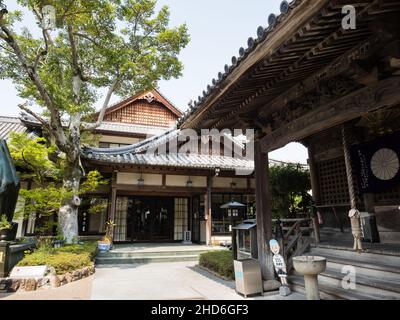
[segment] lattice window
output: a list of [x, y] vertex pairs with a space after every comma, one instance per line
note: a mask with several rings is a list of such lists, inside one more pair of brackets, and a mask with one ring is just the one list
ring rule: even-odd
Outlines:
[[116, 206], [115, 224], [114, 231], [114, 241], [120, 242], [125, 241], [126, 241], [127, 221], [128, 201], [128, 197], [117, 197]]
[[333, 160], [322, 161], [317, 164], [320, 183], [321, 205], [345, 204], [349, 203], [349, 196], [345, 163], [344, 158], [340, 158], [332, 159]]
[[188, 199], [186, 198], [175, 198], [174, 222], [174, 240], [183, 240], [184, 236], [184, 231], [188, 231]]

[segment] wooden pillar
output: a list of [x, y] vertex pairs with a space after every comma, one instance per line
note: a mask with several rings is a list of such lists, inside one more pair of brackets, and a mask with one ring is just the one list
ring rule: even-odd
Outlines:
[[109, 212], [108, 219], [112, 221], [115, 221], [116, 209], [117, 191], [116, 184], [117, 176], [118, 172], [116, 170], [113, 174], [111, 186], [110, 208]]
[[320, 232], [318, 214], [316, 206], [320, 203], [321, 198], [319, 180], [318, 174], [317, 167], [314, 156], [314, 147], [309, 145], [308, 150], [308, 155], [309, 157], [308, 162], [310, 169], [310, 176], [312, 192], [312, 197], [315, 207], [311, 208], [315, 210], [314, 214], [311, 218], [313, 218], [312, 225], [314, 232], [314, 237], [317, 244], [320, 242]]
[[314, 150], [313, 146], [309, 146], [308, 149], [308, 155], [309, 159], [308, 163], [310, 168], [310, 176], [312, 192], [312, 197], [315, 204], [319, 204], [320, 202], [321, 197], [320, 193], [319, 180], [318, 174], [317, 167], [314, 156]]
[[205, 196], [205, 209], [206, 229], [206, 243], [207, 245], [211, 245], [212, 229], [212, 220], [211, 199], [211, 190], [212, 178], [208, 176], [207, 181], [207, 190]]
[[275, 279], [274, 270], [271, 253], [269, 249], [269, 240], [272, 239], [272, 201], [269, 186], [269, 170], [268, 153], [263, 153], [261, 149], [260, 143], [257, 139], [255, 142], [255, 169], [256, 191], [256, 209], [257, 231], [258, 257], [260, 263], [262, 274], [264, 280], [271, 280]]

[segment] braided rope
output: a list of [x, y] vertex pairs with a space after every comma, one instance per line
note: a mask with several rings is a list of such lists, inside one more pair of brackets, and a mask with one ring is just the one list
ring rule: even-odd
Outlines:
[[354, 239], [354, 244], [353, 248], [359, 252], [362, 250], [361, 237], [362, 233], [361, 228], [360, 217], [360, 213], [357, 209], [356, 197], [354, 185], [352, 168], [351, 163], [351, 158], [349, 149], [348, 138], [348, 134], [346, 130], [344, 124], [342, 127], [342, 137], [344, 154], [346, 171], [350, 199], [351, 209], [349, 212], [349, 215], [351, 223], [352, 232]]

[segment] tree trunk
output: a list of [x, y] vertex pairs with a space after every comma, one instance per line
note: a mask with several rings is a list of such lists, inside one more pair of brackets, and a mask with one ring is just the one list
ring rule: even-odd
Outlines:
[[79, 165], [79, 157], [76, 161], [72, 162], [67, 162], [64, 175], [63, 186], [64, 190], [68, 191], [68, 197], [64, 199], [61, 207], [59, 211], [59, 225], [61, 229], [63, 235], [67, 243], [76, 243], [78, 239], [78, 209], [80, 202], [79, 195], [79, 191], [80, 181], [82, 177], [82, 172]]

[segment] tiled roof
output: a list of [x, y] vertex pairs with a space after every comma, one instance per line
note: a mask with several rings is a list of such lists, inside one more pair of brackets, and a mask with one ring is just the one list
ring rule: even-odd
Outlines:
[[259, 26], [257, 30], [257, 38], [255, 39], [251, 37], [248, 39], [247, 48], [240, 47], [238, 56], [233, 56], [230, 64], [226, 64], [222, 72], [219, 72], [217, 78], [212, 79], [211, 84], [207, 85], [206, 89], [198, 96], [197, 100], [189, 104], [189, 109], [177, 120], [177, 126], [179, 127], [207, 101], [209, 97], [213, 94], [230, 74], [253, 52], [258, 46], [261, 43], [268, 39], [268, 35], [274, 31], [278, 25], [284, 21], [290, 10], [298, 6], [303, 0], [292, 0], [290, 3], [286, 0], [281, 2], [280, 9], [281, 14], [277, 16], [271, 13], [268, 18], [268, 27]]
[[154, 154], [114, 153], [88, 153], [86, 157], [89, 159], [101, 162], [123, 164], [146, 165], [173, 167], [198, 168], [199, 169], [211, 169], [218, 168], [226, 170], [246, 170], [250, 172], [254, 170], [254, 162], [241, 158], [228, 157], [220, 156], [200, 155], [172, 154], [164, 154], [158, 155]]
[[6, 140], [9, 138], [9, 134], [12, 132], [16, 132], [18, 133], [25, 132], [27, 129], [21, 122], [19, 118], [13, 117], [0, 116], [0, 139], [2, 139]]
[[[161, 134], [170, 129], [163, 127], [157, 127], [135, 124], [124, 123], [116, 122], [107, 122], [105, 121], [95, 130], [102, 133], [107, 132], [119, 133], [124, 134], [124, 133], [131, 134], [156, 135]], [[37, 126], [41, 125], [37, 120], [30, 116], [26, 114], [22, 114], [21, 119], [28, 124], [32, 124]], [[67, 122], [64, 122], [63, 125], [67, 127]]]
[[104, 132], [110, 132], [127, 133], [131, 134], [133, 133], [147, 135], [157, 135], [162, 133], [168, 130], [168, 128], [162, 127], [155, 127], [142, 125], [125, 123], [111, 122], [104, 122], [95, 130], [99, 131]]
[[178, 138], [180, 130], [174, 128], [162, 134], [145, 140], [133, 145], [116, 148], [85, 148], [83, 152], [83, 157], [90, 160], [107, 163], [143, 165], [152, 165], [174, 167], [178, 167], [211, 169], [218, 168], [226, 170], [241, 170], [252, 173], [254, 166], [254, 162], [241, 157], [229, 157], [225, 156], [184, 154], [179, 153], [157, 154], [153, 152], [158, 147], [167, 143], [167, 141]]

